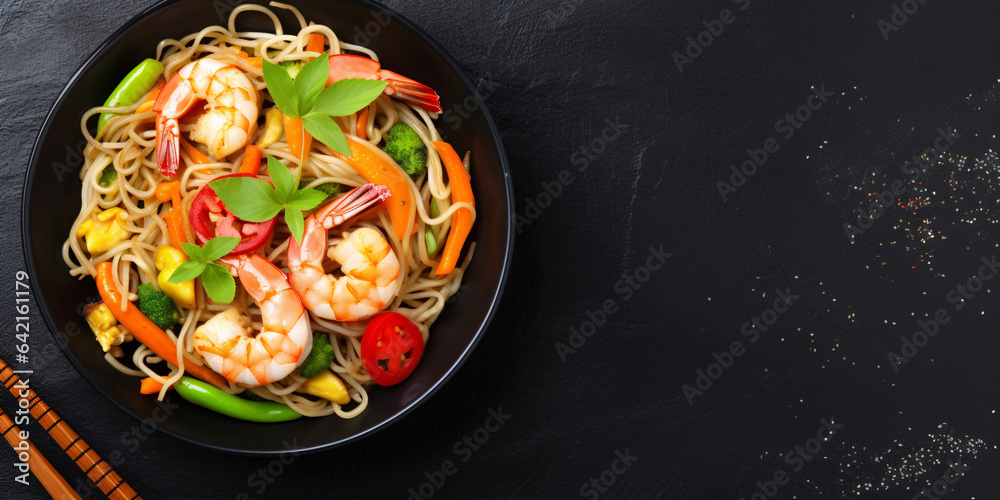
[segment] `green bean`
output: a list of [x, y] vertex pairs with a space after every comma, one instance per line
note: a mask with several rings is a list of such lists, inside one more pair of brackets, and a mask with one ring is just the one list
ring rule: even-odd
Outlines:
[[425, 231], [425, 236], [427, 251], [429, 257], [433, 257], [436, 252], [437, 248], [437, 242], [433, 232], [429, 231]]
[[[133, 105], [148, 92], [152, 89], [157, 80], [163, 72], [163, 64], [153, 59], [145, 59], [129, 73], [119, 84], [104, 103], [104, 107], [119, 107]], [[101, 113], [98, 123], [98, 132], [103, 129], [104, 125], [111, 119], [119, 115], [112, 113]]]
[[207, 383], [184, 375], [174, 387], [177, 393], [184, 399], [190, 402], [225, 415], [244, 420], [256, 422], [283, 422], [297, 419], [303, 416], [286, 405], [272, 401], [262, 402], [251, 401], [223, 391]]

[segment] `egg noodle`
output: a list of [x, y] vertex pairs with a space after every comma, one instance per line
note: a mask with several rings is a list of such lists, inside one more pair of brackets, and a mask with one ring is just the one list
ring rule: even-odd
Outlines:
[[[170, 242], [163, 215], [167, 210], [154, 194], [157, 183], [165, 179], [157, 168], [155, 145], [155, 112], [134, 113], [145, 98], [126, 108], [93, 107], [84, 114], [80, 124], [86, 141], [80, 211], [63, 246], [63, 257], [73, 277], [95, 276], [95, 264], [111, 261], [115, 283], [129, 301], [137, 300], [136, 289], [140, 283], [156, 283], [155, 249]], [[378, 145], [396, 122], [411, 126], [428, 148], [427, 173], [414, 179], [405, 174], [415, 203], [411, 203], [409, 235], [414, 223], [417, 232], [404, 240], [397, 239], [386, 211], [329, 230], [330, 245], [339, 242], [344, 231], [361, 226], [376, 228], [384, 235], [400, 261], [399, 292], [385, 310], [404, 314], [420, 328], [426, 343], [431, 327], [449, 299], [458, 289], [476, 245], [472, 243], [462, 264], [447, 276], [434, 277], [436, 262], [427, 252], [424, 232], [432, 232], [436, 241], [444, 242], [456, 209], [467, 208], [475, 218], [475, 208], [469, 203], [450, 203], [450, 186], [444, 183], [441, 159], [429, 142], [441, 140], [432, 120], [438, 117], [382, 94], [368, 106], [367, 120], [362, 126], [370, 143]], [[328, 26], [308, 24], [296, 8], [272, 1], [271, 7], [290, 11], [298, 21], [297, 32], [287, 33], [272, 9], [247, 3], [234, 8], [226, 26], [210, 26], [177, 40], [164, 38], [156, 48], [156, 59], [162, 63], [167, 78], [190, 62], [206, 57], [239, 67], [264, 96], [263, 107], [272, 107], [261, 70], [237, 53], [241, 50], [275, 63], [292, 60], [308, 60], [317, 54], [304, 51], [311, 33], [322, 34], [332, 55], [349, 51], [378, 60], [377, 54], [364, 47], [342, 42]], [[307, 417], [333, 414], [352, 419], [366, 409], [371, 380], [360, 358], [360, 343], [367, 321], [345, 322], [325, 320], [310, 313], [311, 330], [328, 334], [336, 356], [330, 367], [346, 384], [352, 402], [343, 407], [325, 399], [302, 396], [294, 392], [306, 379], [296, 372], [271, 384], [249, 389], [259, 396], [283, 403]], [[223, 310], [236, 306], [251, 318], [254, 331], [262, 329], [260, 310], [236, 279], [236, 296], [233, 304], [216, 304], [207, 298], [201, 286], [196, 286], [196, 309], [179, 308], [178, 326], [165, 332], [175, 343], [180, 366], [169, 366], [149, 348], [137, 342], [121, 346], [138, 345], [130, 358], [116, 359], [109, 351], [104, 357], [118, 372], [135, 377], [153, 377], [165, 384], [158, 397], [162, 399], [169, 386], [180, 379], [186, 363], [205, 363], [193, 343], [195, 328]], [[295, 174], [300, 167], [303, 179], [313, 179], [303, 189], [331, 182], [351, 187], [367, 183], [350, 164], [335, 156], [325, 145], [314, 139], [302, 165], [283, 137], [263, 149], [262, 155], [280, 159]], [[89, 255], [76, 233], [82, 224], [102, 211], [118, 206], [128, 212], [124, 225], [130, 237], [101, 255]], [[216, 163], [197, 164], [182, 150], [180, 159], [185, 166], [177, 177], [186, 214], [198, 190], [214, 179], [237, 171], [244, 155], [242, 150]], [[280, 215], [272, 239], [255, 251], [287, 273], [288, 228]], [[247, 13], [264, 14], [274, 23], [274, 33], [237, 31], [237, 18]], [[102, 112], [120, 113], [95, 136], [88, 131], [87, 121]], [[107, 188], [98, 184], [105, 166], [113, 165], [119, 177]], [[344, 130], [357, 130], [359, 113], [335, 119]], [[429, 215], [432, 198], [441, 212], [437, 218]], [[264, 133], [261, 126], [248, 138], [251, 145]], [[247, 389], [229, 382], [228, 392], [239, 393]], [[181, 133], [189, 132], [192, 126], [181, 123]], [[190, 227], [186, 228], [188, 241], [194, 241]], [[463, 162], [468, 170], [468, 153]]]

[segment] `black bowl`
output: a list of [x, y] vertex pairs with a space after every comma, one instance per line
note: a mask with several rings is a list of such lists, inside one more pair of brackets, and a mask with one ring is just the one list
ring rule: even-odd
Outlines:
[[[231, 2], [188, 0], [159, 4], [136, 17], [108, 39], [74, 75], [53, 106], [34, 145], [26, 181], [22, 212], [24, 245], [40, 308], [54, 339], [81, 375], [116, 405], [139, 420], [150, 418], [165, 433], [216, 450], [245, 454], [271, 454], [289, 450], [308, 452], [334, 447], [372, 433], [404, 415], [440, 387], [462, 363], [485, 330], [496, 309], [509, 270], [513, 240], [513, 195], [507, 162], [497, 129], [472, 83], [443, 49], [408, 21], [381, 6], [361, 0], [296, 1], [306, 19], [328, 25], [347, 42], [361, 42], [377, 52], [384, 66], [437, 89], [445, 109], [461, 104], [464, 111], [439, 122], [437, 126], [458, 151], [472, 150], [472, 184], [476, 196], [478, 217], [470, 239], [478, 245], [460, 291], [433, 326], [431, 338], [419, 367], [405, 382], [393, 387], [372, 389], [368, 408], [358, 417], [347, 421], [337, 417], [305, 418], [282, 424], [258, 424], [232, 419], [187, 403], [174, 395], [169, 396], [178, 407], [166, 417], [153, 397], [139, 395], [137, 381], [110, 368], [79, 311], [81, 305], [98, 297], [93, 279], [72, 279], [61, 257], [61, 246], [79, 209], [82, 140], [78, 122], [87, 108], [101, 104], [120, 79], [143, 58], [155, 56], [156, 43], [163, 38], [179, 38], [209, 25], [224, 24]], [[239, 30], [268, 29], [264, 15], [242, 14]], [[275, 8], [286, 27], [295, 26], [293, 17]]]

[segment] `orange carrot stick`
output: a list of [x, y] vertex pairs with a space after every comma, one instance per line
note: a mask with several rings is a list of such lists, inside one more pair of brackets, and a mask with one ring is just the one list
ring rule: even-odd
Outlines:
[[[401, 240], [407, 237], [406, 228], [412, 219], [411, 211], [414, 207], [408, 181], [402, 171], [389, 156], [368, 142], [352, 135], [346, 135], [352, 155], [348, 157], [334, 150], [333, 155], [347, 162], [363, 177], [370, 183], [384, 185], [389, 189], [391, 197], [383, 202], [383, 206], [387, 209], [392, 223], [394, 235]], [[410, 234], [415, 233], [417, 229], [415, 221]]]
[[[447, 172], [451, 187], [452, 203], [466, 202], [475, 205], [469, 176], [460, 158], [451, 145], [445, 142], [432, 141], [432, 144], [439, 154]], [[439, 276], [446, 275], [453, 271], [457, 263], [462, 248], [472, 227], [472, 213], [467, 209], [461, 208], [454, 212], [451, 226], [436, 274]]]
[[[95, 280], [102, 299], [108, 306], [114, 316], [135, 338], [148, 347], [158, 356], [169, 363], [178, 367], [177, 346], [165, 333], [143, 314], [139, 310], [134, 304], [126, 300], [115, 285], [112, 274], [114, 270], [110, 261], [97, 263]], [[197, 365], [192, 362], [187, 362], [184, 367], [186, 372], [220, 388], [228, 388], [228, 384], [225, 379], [204, 365]], [[124, 302], [126, 308], [123, 312], [121, 307]]]
[[188, 154], [192, 161], [196, 164], [201, 164], [216, 163], [197, 149], [182, 137], [180, 140], [180, 144], [182, 147]]
[[261, 165], [261, 160], [262, 156], [261, 149], [255, 145], [251, 144], [247, 145], [245, 154], [239, 169], [239, 173], [250, 173], [254, 175], [258, 175]]
[[367, 123], [369, 111], [368, 112], [368, 107], [365, 107], [358, 115], [356, 128], [357, 136], [363, 140], [367, 140]]
[[[141, 381], [140, 393], [148, 395], [151, 394], [157, 394], [163, 388], [163, 383], [157, 380], [152, 377], [145, 377]], [[171, 390], [174, 388], [172, 387], [167, 390]]]
[[283, 124], [286, 137], [286, 141], [292, 154], [296, 157], [301, 159], [305, 151], [308, 151], [311, 145], [312, 137], [303, 127], [301, 118], [295, 118], [283, 116]]
[[172, 201], [172, 207], [170, 211], [162, 216], [167, 225], [168, 235], [172, 246], [178, 249], [181, 249], [180, 243], [187, 242], [186, 234], [184, 224], [184, 217], [183, 207], [180, 195], [180, 184], [177, 180], [158, 184], [155, 190], [155, 196], [160, 202]]
[[322, 53], [324, 49], [325, 45], [325, 37], [318, 33], [311, 33], [307, 44], [305, 50], [311, 52]]

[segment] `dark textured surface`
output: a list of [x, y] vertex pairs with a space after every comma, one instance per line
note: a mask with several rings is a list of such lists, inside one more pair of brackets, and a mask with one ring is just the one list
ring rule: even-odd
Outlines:
[[[378, 497], [405, 497], [450, 459], [458, 468], [435, 492], [435, 497], [576, 497], [626, 450], [637, 458], [599, 497], [748, 498], [781, 470], [791, 482], [776, 488], [779, 498], [911, 498], [945, 474], [950, 459], [967, 467], [945, 498], [996, 498], [1000, 489], [997, 414], [1000, 375], [997, 297], [991, 280], [958, 310], [947, 294], [980, 272], [980, 260], [997, 252], [998, 148], [998, 6], [985, 2], [929, 0], [884, 41], [877, 22], [894, 14], [892, 1], [745, 1], [615, 3], [573, 0], [541, 3], [387, 2], [441, 43], [480, 85], [505, 140], [523, 217], [512, 278], [499, 317], [467, 363], [437, 396], [377, 436], [335, 450], [277, 462], [212, 453], [145, 429], [100, 397], [58, 352], [39, 361], [30, 383], [105, 459], [120, 453], [118, 472], [146, 497]], [[116, 1], [67, 3], [10, 0], [0, 5], [0, 131], [4, 203], [0, 226], [18, 227], [20, 191], [31, 143], [59, 90], [94, 47], [147, 4]], [[935, 164], [851, 243], [842, 226], [896, 180], [907, 181], [903, 163], [933, 144], [937, 128], [949, 126], [961, 136]], [[940, 308], [948, 311], [949, 322], [896, 373], [886, 357]], [[724, 8], [735, 8], [735, 20], [680, 73], [672, 58]], [[716, 185], [771, 136], [779, 149], [724, 203]], [[747, 349], [703, 394], [688, 402], [681, 390], [735, 340]], [[24, 266], [18, 250], [5, 268], [0, 357], [13, 358], [14, 272]], [[806, 102], [813, 86], [835, 93], [789, 139], [775, 122]], [[799, 469], [781, 454], [804, 446], [830, 416], [842, 429]], [[798, 297], [754, 343], [744, 322], [762, 314], [786, 286]], [[90, 483], [32, 422], [32, 439], [72, 484]], [[478, 450], [464, 453], [463, 437], [474, 433], [498, 407], [511, 416]], [[43, 497], [41, 487], [17, 484], [13, 466], [0, 465], [0, 496]], [[635, 273], [660, 246], [673, 256], [634, 291], [621, 277]], [[613, 311], [583, 344], [572, 336], [606, 301]], [[52, 353], [52, 342], [36, 312], [32, 317], [32, 353]], [[6, 248], [21, 249], [18, 233], [2, 231]], [[555, 343], [578, 346], [562, 361]], [[16, 409], [12, 398], [0, 398], [4, 412]], [[0, 450], [1, 464], [15, 461], [13, 452]], [[268, 465], [277, 478], [260, 479]], [[620, 134], [605, 128], [620, 121]]]

